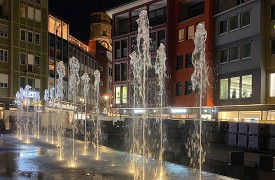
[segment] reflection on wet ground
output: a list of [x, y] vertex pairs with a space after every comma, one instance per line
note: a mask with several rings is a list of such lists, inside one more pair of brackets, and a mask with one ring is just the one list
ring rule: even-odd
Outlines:
[[[128, 166], [127, 153], [112, 150], [103, 146], [101, 149], [101, 159], [96, 161], [92, 154], [94, 153], [85, 156], [80, 154], [82, 153], [83, 142], [77, 141], [76, 145], [78, 157], [77, 162], [77, 167], [73, 168], [69, 167], [68, 163], [70, 155], [70, 146], [65, 146], [64, 154], [67, 159], [61, 161], [57, 159], [57, 153], [56, 146], [51, 144], [46, 143], [42, 140], [38, 140], [32, 139], [34, 145], [30, 144], [25, 144], [18, 140], [13, 135], [5, 135], [0, 138], [0, 179], [52, 179], [56, 180], [67, 179], [94, 179], [99, 180], [108, 179], [133, 179], [132, 174], [128, 172]], [[198, 174], [187, 168], [186, 167], [170, 163], [166, 163], [166, 173], [167, 171], [166, 179], [197, 179]], [[203, 172], [203, 179], [228, 179], [228, 178], [210, 173]], [[149, 174], [153, 172], [147, 172], [147, 179], [153, 179], [153, 177]], [[68, 139], [66, 144], [70, 144], [70, 139]], [[155, 164], [152, 160], [152, 167]]]

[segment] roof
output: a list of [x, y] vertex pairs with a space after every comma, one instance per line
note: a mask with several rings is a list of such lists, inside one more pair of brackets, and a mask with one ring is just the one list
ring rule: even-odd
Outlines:
[[112, 18], [112, 15], [116, 14], [123, 11], [133, 8], [137, 6], [139, 6], [146, 3], [153, 1], [154, 0], [135, 0], [137, 1], [133, 1], [122, 5], [111, 9], [106, 11], [106, 12], [109, 16], [110, 17]]

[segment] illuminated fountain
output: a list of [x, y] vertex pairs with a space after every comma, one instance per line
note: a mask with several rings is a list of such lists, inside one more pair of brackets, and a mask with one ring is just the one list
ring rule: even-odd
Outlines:
[[30, 143], [29, 136], [29, 122], [30, 124], [29, 118], [29, 114], [30, 98], [29, 93], [31, 89], [31, 86], [27, 85], [26, 85], [24, 89], [24, 99], [26, 110], [26, 123], [24, 123], [25, 125], [26, 132], [25, 130], [26, 136], [26, 143]]
[[22, 126], [23, 117], [22, 119], [24, 110], [23, 108], [23, 104], [24, 90], [25, 89], [21, 88], [20, 89], [16, 94], [16, 98], [15, 103], [17, 106], [17, 122], [16, 120], [17, 124], [17, 139], [18, 137], [21, 141], [22, 139], [22, 135], [23, 131], [22, 128], [23, 124]]
[[58, 98], [59, 106], [58, 111], [59, 117], [57, 123], [56, 121], [57, 133], [57, 146], [59, 150], [59, 160], [62, 160], [63, 156], [63, 145], [64, 147], [63, 141], [64, 131], [63, 127], [63, 123], [62, 110], [61, 111], [62, 106], [61, 106], [63, 98], [64, 98], [63, 89], [63, 79], [65, 75], [65, 67], [62, 61], [60, 61], [57, 66], [57, 70], [59, 77], [57, 81], [56, 96], [57, 100]]
[[40, 113], [41, 109], [39, 105], [40, 101], [40, 94], [41, 93], [37, 92], [34, 94], [33, 101], [35, 105], [34, 106], [34, 111], [33, 126], [33, 131], [34, 131], [33, 133], [35, 137], [39, 139], [40, 135]]
[[69, 91], [72, 95], [74, 108], [72, 124], [72, 130], [73, 128], [72, 134], [73, 138], [72, 143], [72, 153], [71, 166], [75, 166], [75, 140], [74, 140], [76, 124], [75, 124], [76, 106], [76, 100], [78, 91], [78, 87], [80, 82], [79, 73], [78, 75], [79, 69], [79, 62], [75, 57], [71, 57], [69, 63], [70, 69], [69, 86]]
[[89, 84], [90, 79], [87, 73], [84, 73], [82, 77], [81, 78], [82, 82], [83, 80], [84, 85], [83, 92], [85, 107], [85, 117], [84, 122], [85, 120], [84, 129], [84, 144], [85, 142], [84, 149], [84, 155], [88, 154], [87, 153], [88, 145], [89, 145], [87, 135], [87, 126], [86, 128], [87, 124], [87, 99], [90, 87], [90, 82]]

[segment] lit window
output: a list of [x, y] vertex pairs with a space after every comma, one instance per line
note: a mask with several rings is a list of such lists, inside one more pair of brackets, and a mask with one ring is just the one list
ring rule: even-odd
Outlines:
[[195, 29], [194, 31], [194, 25], [190, 25], [192, 26], [188, 26], [187, 29], [187, 39], [190, 40], [188, 39], [193, 39], [194, 37], [195, 31], [194, 33]]
[[8, 74], [6, 74], [0, 73], [0, 88], [8, 88], [8, 78], [9, 78]]
[[275, 73], [271, 73], [270, 76], [270, 93], [269, 91], [270, 97], [275, 97]]
[[30, 7], [28, 7], [28, 18], [32, 20], [34, 19], [34, 8]]
[[252, 75], [244, 75], [246, 76], [242, 76], [242, 98], [248, 98], [252, 97]]
[[22, 29], [20, 31], [20, 40], [22, 41], [26, 41], [26, 30]]
[[219, 51], [219, 59], [220, 63], [224, 63], [228, 61], [228, 53], [227, 49], [223, 49]]
[[239, 90], [240, 92], [240, 77], [233, 77], [231, 78], [230, 79], [230, 98], [233, 99], [239, 99], [240, 97]]
[[127, 87], [125, 86], [123, 87], [122, 88], [122, 103], [125, 104], [127, 103]]
[[35, 9], [35, 21], [40, 22], [41, 22], [41, 10], [37, 9]]
[[227, 20], [223, 20], [219, 22], [219, 34], [223, 34], [227, 32]]
[[251, 23], [250, 20], [250, 10], [246, 11], [241, 13], [241, 27], [242, 27], [249, 25]]
[[239, 58], [239, 46], [232, 46], [234, 47], [230, 47], [230, 61], [238, 60]]
[[121, 92], [120, 91], [120, 87], [115, 87], [115, 104], [121, 104], [120, 96]]
[[220, 99], [228, 99], [228, 79], [220, 79]]
[[184, 40], [184, 27], [183, 29], [179, 29], [178, 32], [178, 42], [183, 42]]
[[229, 18], [229, 31], [232, 31], [238, 29], [238, 15], [236, 15]]
[[246, 42], [248, 43], [243, 43], [241, 46], [241, 54], [242, 56], [241, 57], [242, 59], [251, 57], [251, 47], [252, 43], [250, 42]]
[[40, 91], [40, 87], [41, 81], [40, 79], [35, 79], [35, 89], [36, 91]]
[[21, 17], [25, 18], [26, 16], [26, 6], [21, 4], [20, 7], [20, 17]]
[[176, 96], [182, 96], [183, 92], [182, 94], [182, 82], [177, 82], [176, 85]]

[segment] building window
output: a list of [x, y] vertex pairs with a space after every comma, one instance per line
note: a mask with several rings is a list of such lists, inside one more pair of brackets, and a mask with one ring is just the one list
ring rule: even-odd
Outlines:
[[119, 87], [115, 87], [115, 104], [117, 105], [121, 104], [120, 96], [121, 92], [120, 90], [122, 89], [118, 86]]
[[248, 98], [252, 97], [252, 75], [244, 75], [246, 76], [242, 76], [242, 98]]
[[275, 40], [271, 39], [271, 54], [275, 54]]
[[250, 25], [251, 21], [250, 23], [251, 19], [250, 21], [250, 10], [246, 11], [245, 11], [240, 14], [241, 15], [240, 19], [241, 19], [240, 25], [241, 23], [241, 27], [244, 27]]
[[40, 34], [39, 33], [35, 33], [35, 43], [38, 45], [40, 45]]
[[34, 86], [36, 91], [40, 91], [40, 87], [41, 81], [40, 79], [35, 79], [35, 86]]
[[227, 78], [225, 79], [220, 79], [220, 99], [228, 99], [228, 79]]
[[20, 17], [26, 18], [26, 6], [21, 4], [20, 7]]
[[106, 28], [103, 28], [102, 30], [102, 34], [103, 36], [107, 36], [107, 32]]
[[238, 15], [236, 15], [229, 18], [229, 31], [232, 31], [238, 29]]
[[37, 9], [35, 9], [35, 21], [40, 22], [41, 22], [41, 10]]
[[122, 103], [125, 104], [127, 103], [127, 88], [128, 87], [124, 86], [122, 88]]
[[28, 31], [28, 41], [29, 43], [33, 43], [33, 32], [32, 31]]
[[223, 49], [219, 51], [219, 62], [221, 63], [225, 63], [229, 60], [227, 59], [228, 57], [228, 53], [227, 49]]
[[36, 67], [40, 67], [40, 65], [41, 57], [39, 56], [35, 56], [35, 59], [34, 64]]
[[275, 20], [275, 5], [271, 5], [271, 20]]
[[251, 57], [251, 49], [252, 43], [250, 42], [245, 43], [241, 44], [241, 58], [243, 59]]
[[20, 63], [21, 65], [25, 65], [26, 63], [26, 59], [27, 61], [26, 57], [26, 53], [24, 53], [20, 52]]
[[179, 56], [177, 56], [176, 70], [182, 69], [183, 67], [183, 56], [181, 55]]
[[153, 52], [157, 50], [158, 47], [156, 46], [158, 45], [157, 38], [157, 32], [154, 32], [150, 33], [151, 44], [150, 42], [151, 45], [150, 50], [150, 51], [154, 51]]
[[176, 85], [176, 96], [182, 96], [182, 82], [177, 82]]
[[219, 24], [219, 34], [223, 34], [227, 32], [227, 19], [220, 21]]
[[188, 39], [193, 39], [194, 37], [195, 32], [193, 31], [195, 31], [194, 26], [195, 25], [190, 25], [192, 26], [188, 26], [187, 29], [187, 39], [190, 40]]
[[119, 59], [121, 56], [121, 50], [120, 45], [120, 41], [116, 41], [118, 42], [115, 42], [115, 59]]
[[120, 68], [120, 64], [115, 64], [114, 69], [115, 67], [115, 75], [114, 80], [115, 82], [120, 81], [120, 71], [121, 73]]
[[188, 1], [184, 2], [180, 5], [180, 12], [179, 16], [180, 14], [179, 21], [181, 22], [200, 15], [204, 13], [205, 8], [204, 5], [204, 1], [202, 2], [197, 3], [195, 2], [189, 1], [191, 2]]
[[178, 42], [183, 42], [184, 40], [184, 28], [180, 29], [178, 31]]
[[8, 61], [8, 50], [6, 50], [0, 49], [0, 62], [4, 62], [7, 63]]
[[22, 41], [26, 41], [26, 30], [22, 29], [20, 29], [20, 40]]
[[122, 58], [124, 58], [128, 56], [128, 49], [127, 44], [127, 40], [126, 39], [121, 41], [122, 49]]
[[127, 63], [121, 63], [121, 81], [126, 81], [127, 79], [127, 71], [128, 67], [127, 69]]
[[230, 50], [230, 61], [234, 61], [239, 59], [239, 46], [234, 46], [229, 48]]
[[239, 99], [240, 97], [239, 91], [240, 89], [240, 77], [233, 77], [231, 78], [230, 79], [230, 98], [233, 99]]
[[28, 78], [28, 85], [32, 87], [34, 87], [34, 79], [32, 78]]
[[32, 20], [34, 19], [34, 8], [28, 6], [28, 18]]
[[270, 80], [269, 85], [270, 83], [270, 89], [269, 90], [270, 92], [269, 93], [270, 97], [275, 97], [275, 73], [271, 73], [270, 76]]
[[0, 73], [0, 88], [8, 88], [8, 74], [4, 74]]
[[188, 95], [192, 93], [192, 82], [190, 81], [185, 81], [185, 95]]
[[36, 3], [39, 4], [40, 4], [40, 0], [36, 0]]
[[20, 76], [20, 87], [24, 88], [26, 85], [26, 78], [22, 76]]
[[160, 44], [161, 43], [165, 45], [166, 43], [165, 30], [160, 30], [162, 31], [158, 31], [158, 47]]
[[189, 53], [185, 55], [185, 67], [192, 67], [193, 66], [192, 61], [192, 53]]

